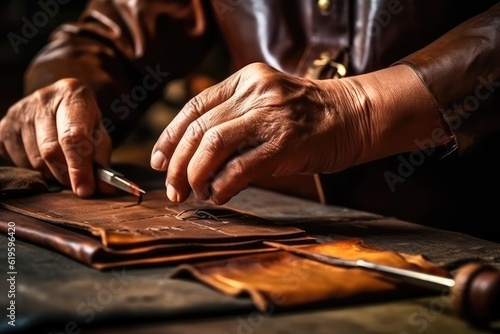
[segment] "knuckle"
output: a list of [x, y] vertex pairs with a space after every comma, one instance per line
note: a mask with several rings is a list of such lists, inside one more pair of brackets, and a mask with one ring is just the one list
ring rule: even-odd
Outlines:
[[50, 105], [50, 100], [53, 98], [54, 94], [52, 87], [46, 87], [35, 91], [32, 95], [34, 102], [35, 100], [35, 105]]
[[246, 70], [250, 72], [250, 73], [255, 72], [261, 73], [266, 72], [270, 70], [270, 66], [262, 62], [256, 62], [249, 64], [246, 68]]
[[163, 138], [166, 143], [167, 144], [169, 145], [176, 144], [176, 139], [175, 141], [176, 136], [176, 132], [169, 126], [167, 126], [164, 130]]
[[37, 90], [27, 97], [26, 103], [28, 104], [26, 109], [30, 108], [32, 112], [39, 117], [47, 117], [55, 112], [56, 106], [60, 103], [61, 99], [64, 94], [60, 84], [56, 83]]
[[73, 147], [77, 146], [83, 142], [88, 140], [88, 136], [84, 127], [79, 125], [72, 125], [67, 128], [60, 137], [59, 141], [62, 147]]
[[186, 139], [193, 143], [199, 142], [203, 136], [204, 134], [204, 127], [202, 123], [199, 119], [197, 119], [191, 123], [186, 130]]
[[45, 161], [53, 159], [56, 157], [59, 150], [59, 143], [56, 141], [48, 141], [41, 143], [39, 147], [40, 157]]
[[19, 108], [19, 103], [21, 102], [18, 102], [18, 103], [11, 106], [8, 110], [5, 116], [7, 117], [5, 118], [9, 118], [11, 117], [15, 119], [17, 114], [20, 112], [18, 111], [22, 108]]
[[10, 142], [15, 140], [18, 136], [17, 131], [15, 131], [12, 127], [2, 126], [0, 129], [0, 137], [2, 142]]
[[74, 125], [69, 127], [61, 136], [59, 139], [59, 143], [65, 155], [69, 158], [71, 158], [71, 164], [82, 164], [90, 158], [94, 152], [94, 144], [92, 139], [86, 132], [83, 127], [78, 125]]
[[265, 85], [269, 82], [272, 82], [277, 76], [277, 71], [273, 68], [267, 64], [263, 63], [253, 63], [248, 70], [248, 74], [254, 83], [260, 85]]
[[54, 85], [56, 88], [61, 89], [67, 91], [77, 91], [86, 87], [81, 81], [75, 78], [65, 78], [58, 80]]
[[228, 163], [226, 167], [227, 169], [227, 173], [233, 177], [238, 179], [244, 177], [244, 176], [246, 172], [246, 167], [242, 160], [238, 158], [235, 158]]
[[201, 95], [196, 95], [187, 102], [186, 106], [182, 109], [185, 117], [192, 117], [193, 115], [198, 117], [202, 114], [205, 107], [205, 104], [203, 98], [199, 96]]
[[36, 156], [35, 158], [34, 156], [31, 162], [32, 163], [32, 167], [36, 170], [43, 170], [47, 167], [46, 166], [45, 162], [41, 156]]
[[220, 151], [225, 149], [226, 147], [226, 141], [219, 131], [215, 129], [212, 128], [205, 133], [203, 137], [203, 141], [208, 148], [213, 151]]
[[187, 171], [187, 179], [189, 184], [198, 194], [202, 194], [206, 195], [211, 192], [209, 190], [210, 184], [214, 179], [216, 174], [215, 171], [204, 167], [200, 169], [200, 161], [194, 161], [192, 160], [188, 166]]
[[9, 108], [6, 113], [4, 118], [2, 120], [2, 128], [17, 128], [20, 126], [21, 122], [25, 121], [29, 112], [26, 112], [31, 109], [29, 104], [24, 103], [24, 101], [20, 101]]
[[[93, 101], [93, 92], [88, 86], [84, 84], [79, 80], [75, 78], [65, 78], [59, 80], [52, 86], [50, 86], [45, 89], [37, 91], [39, 93], [38, 97], [43, 101], [53, 101], [51, 102], [60, 101], [60, 97], [65, 97], [71, 99], [72, 103], [88, 103], [88, 101]], [[80, 98], [83, 101], [79, 101]]]

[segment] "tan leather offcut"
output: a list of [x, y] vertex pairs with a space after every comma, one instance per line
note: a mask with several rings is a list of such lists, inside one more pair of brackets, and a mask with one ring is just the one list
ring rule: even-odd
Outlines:
[[[328, 265], [301, 257], [282, 250], [278, 250], [271, 253], [242, 256], [229, 261], [214, 261], [196, 264], [181, 265], [171, 276], [175, 278], [193, 278], [229, 295], [234, 296], [249, 295], [258, 309], [263, 312], [270, 312], [275, 309], [321, 304], [338, 305], [367, 301], [373, 302], [401, 297], [416, 296], [430, 292], [383, 274], [359, 268], [352, 268]], [[350, 239], [315, 245], [299, 246], [303, 249], [318, 253], [339, 257], [343, 259], [354, 260], [363, 259], [370, 262], [433, 274], [445, 277], [450, 277], [449, 273], [419, 255], [404, 254], [375, 248], [358, 239]]]

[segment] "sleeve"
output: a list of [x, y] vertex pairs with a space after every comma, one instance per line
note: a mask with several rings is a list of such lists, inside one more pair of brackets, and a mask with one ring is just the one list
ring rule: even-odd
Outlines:
[[144, 106], [158, 98], [167, 82], [185, 75], [195, 68], [209, 50], [215, 36], [215, 25], [209, 7], [201, 0], [139, 0], [133, 1], [111, 0], [91, 0], [77, 21], [63, 24], [52, 33], [48, 43], [35, 57], [25, 72], [24, 81], [24, 93], [29, 94], [62, 78], [77, 78], [93, 90], [103, 114], [103, 121], [115, 144], [121, 140], [135, 123]]
[[486, 11], [462, 23], [426, 47], [397, 62], [397, 64], [407, 64], [413, 68], [433, 96], [440, 110], [444, 124], [452, 134], [454, 139], [453, 148], [463, 155], [473, 151], [480, 143], [500, 132], [500, 2]]

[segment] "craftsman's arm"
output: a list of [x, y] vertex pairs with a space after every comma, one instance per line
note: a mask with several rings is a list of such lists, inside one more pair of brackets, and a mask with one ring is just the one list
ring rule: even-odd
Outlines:
[[214, 39], [214, 28], [208, 7], [201, 0], [183, 1], [140, 0], [132, 1], [104, 0], [106, 1], [91, 1], [77, 22], [63, 24], [52, 35], [49, 42], [33, 60], [25, 75], [25, 94], [28, 95], [63, 78], [75, 78], [93, 91], [103, 115], [112, 121], [114, 130], [111, 134], [114, 141], [119, 142], [135, 124], [138, 114], [144, 109], [137, 106], [153, 101], [161, 95], [162, 89], [168, 81], [183, 76], [195, 67], [206, 53]]
[[472, 18], [458, 26], [428, 46], [401, 60], [398, 64], [406, 64], [412, 67], [426, 86], [436, 101], [443, 119], [448, 123], [449, 128], [453, 134], [456, 146], [461, 154], [465, 154], [491, 135], [500, 132], [500, 3], [495, 5], [485, 12]]
[[[455, 142], [464, 153], [492, 133], [500, 133], [500, 113], [498, 102], [498, 88], [500, 76], [500, 5], [496, 5], [489, 10], [454, 28], [432, 44], [390, 67], [373, 72], [336, 80], [305, 80], [279, 72], [263, 64], [252, 64], [242, 69], [221, 83], [206, 90], [191, 100], [167, 127], [153, 148], [151, 162], [154, 169], [166, 171], [167, 196], [173, 201], [183, 202], [192, 190], [201, 199], [211, 198], [215, 203], [222, 204], [256, 180], [265, 176], [338, 172], [356, 165], [405, 152], [421, 149], [420, 142], [425, 141], [432, 147]], [[454, 126], [454, 112], [446, 112], [455, 103], [473, 104], [476, 114], [463, 116], [463, 126]]]
[[158, 98], [167, 82], [185, 74], [196, 66], [203, 58], [215, 35], [210, 12], [203, 0], [181, 1], [140, 0], [134, 1], [96, 0], [89, 3], [77, 22], [64, 24], [52, 34], [49, 42], [34, 58], [25, 74], [25, 98], [13, 105], [0, 122], [0, 155], [10, 160], [16, 165], [42, 171], [44, 175], [71, 187], [75, 193], [82, 197], [88, 197], [94, 193], [93, 160], [105, 165], [109, 164], [112, 145], [116, 146], [136, 123], [138, 116], [148, 103]]

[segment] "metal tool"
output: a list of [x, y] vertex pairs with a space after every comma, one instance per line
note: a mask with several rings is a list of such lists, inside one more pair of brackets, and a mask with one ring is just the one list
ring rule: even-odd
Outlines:
[[347, 260], [327, 255], [312, 252], [302, 249], [274, 242], [264, 241], [264, 244], [274, 248], [284, 250], [306, 258], [330, 265], [365, 269], [391, 275], [406, 282], [444, 293], [449, 293], [452, 297], [453, 305], [459, 315], [475, 325], [482, 326], [488, 325], [493, 321], [500, 319], [500, 272], [494, 267], [478, 263], [470, 263], [458, 269], [454, 279], [425, 273], [378, 264], [363, 260]]
[[137, 185], [131, 181], [125, 178], [124, 175], [108, 167], [104, 167], [100, 165], [96, 164], [96, 174], [98, 179], [124, 191], [134, 195], [138, 197], [138, 205], [142, 200], [142, 196], [146, 192]]

